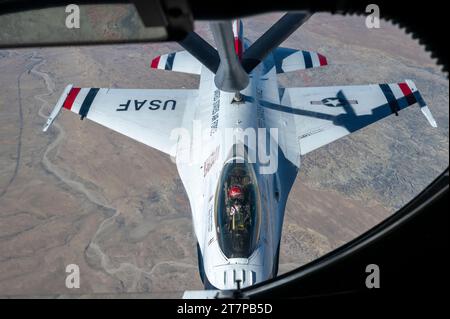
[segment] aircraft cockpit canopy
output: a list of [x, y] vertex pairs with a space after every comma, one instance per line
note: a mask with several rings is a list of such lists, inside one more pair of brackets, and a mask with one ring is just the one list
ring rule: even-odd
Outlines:
[[260, 198], [255, 173], [252, 165], [246, 162], [241, 163], [233, 161], [225, 165], [219, 182], [215, 208], [216, 228], [219, 246], [227, 258], [249, 258], [256, 247], [259, 234], [260, 220]]

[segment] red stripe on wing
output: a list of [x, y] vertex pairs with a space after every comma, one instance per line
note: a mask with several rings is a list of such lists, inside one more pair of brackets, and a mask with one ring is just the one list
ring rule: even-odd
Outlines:
[[64, 102], [63, 107], [69, 110], [71, 110], [73, 104], [78, 94], [81, 89], [82, 88], [72, 88], [69, 93]]
[[402, 82], [404, 83], [398, 83], [398, 87], [399, 86], [409, 105], [414, 104], [416, 101], [416, 99], [410, 88], [407, 84], [407, 83]]

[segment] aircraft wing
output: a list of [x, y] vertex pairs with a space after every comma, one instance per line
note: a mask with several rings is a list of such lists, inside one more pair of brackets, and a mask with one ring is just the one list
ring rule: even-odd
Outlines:
[[[284, 127], [290, 134], [289, 141], [285, 147], [290, 148], [297, 148], [300, 155], [305, 154], [369, 125], [383, 118], [392, 114], [398, 115], [399, 111], [409, 106], [417, 103], [425, 116], [433, 127], [437, 126], [431, 113], [415, 85], [410, 79], [400, 83], [353, 86], [313, 87], [295, 88], [286, 88], [280, 90], [281, 105], [269, 103], [262, 104], [267, 108], [283, 113], [281, 120], [289, 124]], [[286, 149], [284, 153], [289, 154], [297, 153], [292, 149]]]
[[171, 129], [182, 127], [185, 110], [191, 102], [197, 95], [198, 90], [148, 89], [119, 89], [97, 88], [79, 88], [69, 85], [65, 89], [45, 125], [43, 131], [48, 129], [62, 108], [67, 109], [80, 115], [81, 119], [86, 118], [170, 155], [174, 156], [176, 140], [171, 139]]

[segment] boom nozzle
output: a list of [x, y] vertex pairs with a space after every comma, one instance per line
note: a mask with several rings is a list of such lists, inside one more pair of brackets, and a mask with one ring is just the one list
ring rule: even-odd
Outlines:
[[214, 83], [220, 90], [228, 92], [238, 92], [246, 88], [249, 83], [249, 77], [243, 68], [238, 58], [234, 49], [234, 38], [232, 29], [232, 25], [230, 21], [222, 21], [220, 22], [211, 22], [211, 28], [215, 42], [217, 46], [217, 50], [220, 57], [220, 63], [214, 79]]

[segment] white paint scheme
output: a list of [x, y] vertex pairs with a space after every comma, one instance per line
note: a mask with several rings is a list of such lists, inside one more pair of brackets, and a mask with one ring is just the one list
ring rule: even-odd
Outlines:
[[[286, 201], [300, 165], [300, 156], [329, 143], [352, 132], [354, 128], [361, 128], [392, 113], [385, 96], [378, 85], [346, 86], [281, 89], [277, 82], [274, 55], [270, 55], [251, 72], [249, 85], [241, 92], [245, 102], [232, 104], [234, 93], [220, 92], [214, 85], [214, 74], [205, 67], [201, 68], [200, 84], [198, 90], [142, 90], [100, 89], [88, 113], [87, 118], [175, 157], [177, 168], [186, 190], [190, 202], [194, 227], [199, 249], [199, 269], [207, 288], [232, 289], [237, 287], [236, 280], [240, 278], [242, 288], [276, 276], [280, 241]], [[258, 128], [278, 128], [279, 153], [270, 158], [278, 161], [278, 168], [274, 174], [260, 174], [259, 169], [265, 165], [258, 161], [254, 165], [258, 194], [261, 201], [259, 238], [256, 247], [248, 258], [226, 258], [218, 242], [216, 210], [215, 201], [221, 184], [219, 180], [225, 166], [231, 159], [230, 154], [235, 143], [221, 139], [221, 134], [228, 128], [255, 129], [259, 138]], [[136, 111], [132, 101], [127, 111], [116, 111], [126, 100], [176, 100], [175, 110], [150, 110], [146, 105]], [[187, 143], [182, 143], [181, 139], [170, 139], [172, 130], [179, 127], [186, 129], [194, 138]], [[344, 106], [327, 106], [322, 103], [324, 99], [339, 97], [342, 93], [352, 104]], [[217, 130], [211, 134], [214, 101], [220, 93]], [[82, 89], [72, 108], [73, 112], [78, 112], [86, 94]], [[400, 91], [394, 83], [391, 88], [400, 105], [407, 106]], [[46, 130], [61, 108], [64, 98], [57, 103], [44, 130]], [[420, 106], [433, 127], [435, 123], [425, 104]], [[408, 80], [407, 84], [414, 94], [418, 92], [413, 82]], [[205, 163], [212, 158], [210, 168], [205, 175]], [[206, 134], [196, 131], [199, 125], [206, 129]], [[192, 65], [184, 65], [186, 71], [192, 72]], [[63, 92], [63, 97], [67, 96], [70, 86]], [[197, 155], [199, 160], [185, 161]], [[245, 40], [244, 49], [251, 44]], [[176, 70], [183, 71], [181, 63]]]
[[[194, 74], [201, 74], [202, 65], [199, 61], [188, 52], [186, 51], [180, 51], [175, 53], [175, 57], [173, 61], [171, 71], [175, 71], [180, 72]], [[156, 69], [161, 69], [166, 70], [166, 62], [169, 54], [161, 55]]]
[[[387, 102], [378, 84], [374, 85], [337, 86], [329, 87], [286, 88], [284, 94], [282, 105], [292, 105], [292, 112], [298, 112], [294, 119], [295, 125], [288, 128], [291, 133], [299, 138], [300, 148], [300, 154], [304, 155], [311, 151], [332, 142], [361, 128], [392, 114], [391, 110], [386, 104]], [[344, 96], [350, 102], [355, 101], [359, 102], [348, 107], [331, 107], [324, 105], [311, 104], [311, 101], [319, 101], [331, 97], [337, 97], [338, 94]], [[388, 84], [402, 109], [409, 106], [397, 83]], [[426, 105], [422, 105], [421, 109], [432, 126], [436, 128], [436, 123]], [[412, 92], [418, 92], [412, 80], [405, 80]], [[292, 114], [285, 114], [281, 117], [292, 118]]]
[[[276, 62], [278, 66], [277, 73], [282, 73], [301, 70], [307, 69], [306, 63], [302, 51], [282, 47], [278, 47], [280, 48], [275, 49], [273, 54]], [[311, 57], [311, 64], [310, 68], [325, 66], [328, 64], [321, 65], [319, 58], [319, 53], [316, 52], [306, 51]]]

